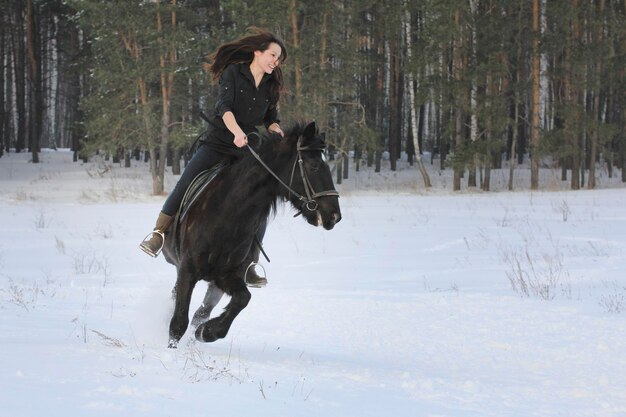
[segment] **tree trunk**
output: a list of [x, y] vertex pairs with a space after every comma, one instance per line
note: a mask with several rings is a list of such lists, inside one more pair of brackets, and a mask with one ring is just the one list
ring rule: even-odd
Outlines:
[[[77, 163], [81, 146], [80, 141], [83, 131], [82, 126], [72, 126], [78, 121], [83, 121], [82, 112], [78, 104], [84, 91], [84, 80], [79, 69], [73, 67], [71, 71], [67, 74], [69, 80], [66, 87], [67, 97], [67, 115], [64, 115], [64, 121], [69, 138], [71, 150], [73, 151], [73, 161]], [[90, 44], [83, 39], [83, 43], [81, 46], [81, 38], [79, 29], [73, 25], [70, 30], [69, 41], [69, 50], [74, 52], [76, 57], [82, 49], [86, 54], [90, 54]]]
[[531, 189], [536, 191], [539, 187], [539, 169], [538, 154], [539, 138], [540, 94], [540, 53], [539, 49], [540, 29], [540, 9], [539, 5], [540, 0], [533, 0], [533, 29], [532, 52], [532, 116], [530, 144], [531, 164]]
[[[169, 142], [169, 129], [171, 113], [170, 104], [173, 92], [174, 68], [176, 57], [176, 53], [172, 46], [168, 46], [163, 38], [163, 31], [162, 18], [160, 6], [160, 0], [156, 0], [157, 7], [156, 22], [159, 35], [160, 56], [159, 57], [160, 76], [161, 98], [162, 105], [161, 114], [161, 123], [160, 134], [161, 138], [159, 150], [160, 157], [157, 166], [157, 178], [160, 184], [157, 184], [158, 194], [164, 193], [164, 178], [165, 174], [166, 158]], [[172, 30], [176, 29], [176, 13], [172, 10], [171, 17]], [[171, 0], [172, 5], [176, 5], [176, 0]], [[166, 68], [166, 63], [170, 68]]]
[[[322, 77], [326, 75], [328, 58], [327, 54], [328, 44], [328, 13], [324, 12], [322, 16], [322, 20], [320, 32], [320, 38], [319, 65], [319, 70]], [[317, 101], [320, 111], [318, 120], [320, 128], [325, 130], [328, 126], [327, 113], [328, 110], [327, 97], [322, 96], [317, 98], [316, 103]]]
[[[426, 103], [422, 103], [419, 107], [419, 114], [417, 122], [417, 143], [418, 147], [416, 151], [418, 155], [422, 154], [424, 150], [425, 135], [426, 125]], [[414, 85], [413, 93], [414, 97], [418, 87], [418, 83], [413, 79], [413, 87]]]
[[32, 163], [39, 163], [41, 119], [41, 84], [39, 66], [38, 60], [39, 54], [37, 38], [38, 38], [37, 27], [35, 19], [35, 13], [32, 0], [27, 0], [26, 18], [27, 36], [28, 67], [29, 105], [28, 120], [29, 142], [29, 146], [32, 156]]
[[[588, 188], [592, 189], [596, 187], [596, 178], [595, 171], [597, 154], [598, 140], [598, 130], [596, 127], [591, 134], [591, 144], [589, 169]], [[600, 0], [598, 6], [598, 13], [596, 18], [597, 22], [597, 29], [595, 39], [596, 43], [600, 46], [603, 42], [604, 26], [604, 16], [605, 0]], [[601, 88], [598, 87], [594, 93], [593, 108], [592, 110], [599, 124], [602, 120], [602, 112], [600, 108], [600, 102]], [[599, 85], [601, 81], [603, 68], [601, 60], [593, 64], [595, 67], [594, 75], [596, 84]]]
[[[513, 70], [508, 52], [503, 53], [501, 58], [502, 62], [502, 66], [506, 69], [506, 73], [511, 75], [510, 77], [505, 75], [502, 80], [502, 85], [501, 89], [506, 96], [507, 115], [509, 116], [509, 122], [506, 127], [507, 135], [507, 154], [509, 165], [508, 191], [513, 191], [513, 186], [515, 166], [515, 152], [517, 129], [515, 128], [517, 121], [517, 116], [516, 93], [514, 88], [512, 88], [513, 81], [517, 79], [517, 71], [513, 74]], [[518, 44], [518, 56], [521, 48]]]
[[[453, 180], [453, 191], [459, 191], [461, 188], [461, 177], [464, 169], [463, 164], [459, 159], [458, 153], [460, 152], [463, 144], [463, 123], [464, 115], [462, 110], [463, 108], [463, 99], [460, 94], [457, 94], [456, 103], [456, 107], [454, 111], [455, 115], [455, 142], [456, 146], [455, 151], [455, 158]], [[455, 14], [455, 21], [457, 33], [455, 42], [453, 55], [454, 59], [454, 77], [458, 85], [461, 79], [461, 72], [463, 67], [461, 51], [461, 46], [462, 38], [461, 34], [460, 11], [456, 9]]]
[[[421, 174], [426, 188], [430, 188], [431, 184], [429, 176], [425, 168], [421, 154], [419, 139], [420, 136], [419, 129], [421, 125], [423, 128], [423, 104], [420, 108], [420, 125], [418, 125], [415, 104], [415, 89], [416, 85], [413, 73], [409, 68], [406, 73], [407, 88], [409, 95], [410, 121], [410, 126], [412, 131], [413, 145], [416, 163]], [[408, 9], [405, 13], [405, 32], [407, 48], [407, 61], [411, 62], [412, 53], [411, 24], [411, 15]]]
[[621, 167], [621, 176], [622, 182], [626, 183], [626, 122], [626, 110], [624, 108], [622, 118], [622, 125], [621, 138], [619, 147]]
[[[483, 155], [484, 175], [481, 181], [481, 189], [484, 191], [490, 191], [490, 182], [491, 168], [493, 156], [493, 151], [491, 150], [491, 146], [487, 146], [487, 154]], [[485, 127], [484, 140], [490, 143], [492, 134], [492, 118], [491, 109], [489, 103], [486, 103], [487, 113], [485, 120]], [[486, 92], [488, 97], [495, 97], [497, 93], [494, 85], [492, 71], [489, 69], [486, 76]]]
[[[569, 93], [568, 100], [571, 107], [580, 111], [581, 101], [581, 95], [578, 85], [579, 81], [576, 76], [577, 67], [575, 67], [573, 50], [575, 45], [579, 40], [579, 24], [577, 15], [578, 9], [578, 0], [571, 0], [573, 17], [571, 28], [571, 32], [570, 41], [566, 53], [566, 77], [569, 77]], [[571, 115], [568, 128], [571, 136], [572, 145], [571, 182], [571, 189], [576, 190], [580, 189], [581, 145], [580, 147], [581, 137], [580, 129], [577, 127], [579, 120], [572, 120]]]
[[468, 187], [476, 187], [477, 185], [477, 181], [476, 172], [478, 164], [477, 163], [477, 156], [472, 150], [472, 156], [469, 161], [468, 168]]
[[25, 148], [26, 140], [26, 117], [27, 113], [26, 106], [26, 80], [25, 76], [26, 72], [25, 65], [24, 30], [24, 11], [22, 2], [16, 2], [16, 7], [12, 8], [13, 14], [13, 30], [12, 37], [13, 64], [15, 87], [15, 96], [16, 106], [15, 113], [17, 117], [16, 136], [15, 150], [18, 154]]
[[342, 184], [343, 176], [343, 172], [342, 165], [344, 160], [343, 155], [339, 154], [337, 159], [336, 166], [336, 184]]
[[390, 62], [389, 95], [389, 131], [388, 146], [390, 161], [390, 167], [391, 171], [397, 171], [397, 161], [399, 157], [400, 149], [400, 130], [401, 108], [398, 104], [401, 103], [400, 80], [399, 74], [400, 72], [400, 66], [398, 48], [399, 39], [395, 36], [389, 43], [390, 52], [389, 55]]
[[518, 109], [516, 95], [514, 92], [514, 107], [513, 130], [513, 135], [511, 143], [511, 151], [509, 161], [509, 173], [508, 190], [513, 192], [514, 172], [515, 168], [517, 159], [515, 154], [517, 146], [518, 129], [517, 127], [518, 113]]
[[302, 66], [299, 48], [300, 46], [298, 21], [297, 2], [296, 0], [290, 0], [289, 7], [289, 12], [293, 41], [292, 53], [294, 57], [294, 73], [295, 81], [294, 79], [295, 96], [294, 98], [295, 102], [296, 114], [301, 114], [301, 101], [303, 88], [302, 87]]
[[0, 157], [3, 157], [5, 146], [8, 141], [8, 114], [6, 97], [8, 97], [5, 81], [6, 62], [5, 58], [7, 54], [6, 50], [8, 42], [6, 42], [8, 33], [6, 29], [8, 26], [8, 17], [6, 13], [3, 13], [0, 17]]
[[172, 174], [175, 175], [180, 175], [181, 173], [181, 162], [180, 164], [181, 156], [181, 152], [180, 148], [176, 147], [172, 150]]
[[[621, 132], [618, 133], [618, 144], [619, 162], [621, 170], [621, 179], [623, 183], [626, 183], [626, 106], [623, 100], [623, 94], [620, 98], [620, 103], [622, 108], [618, 110], [617, 120], [621, 122]], [[626, 77], [626, 68], [622, 72], [622, 77]]]

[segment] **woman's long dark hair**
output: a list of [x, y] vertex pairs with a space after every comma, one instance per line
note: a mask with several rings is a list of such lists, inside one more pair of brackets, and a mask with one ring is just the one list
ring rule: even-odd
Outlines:
[[[228, 65], [236, 63], [245, 63], [249, 64], [253, 61], [254, 55], [254, 51], [264, 51], [268, 49], [271, 43], [275, 43], [279, 45], [281, 49], [280, 63], [284, 62], [287, 57], [287, 51], [283, 42], [279, 37], [272, 33], [263, 29], [255, 27], [251, 27], [247, 30], [252, 34], [221, 45], [209, 58], [212, 63], [209, 67], [209, 71], [212, 73], [214, 81], [218, 79]], [[275, 103], [277, 103], [283, 88], [283, 75], [280, 67], [275, 67], [270, 78], [270, 91]]]

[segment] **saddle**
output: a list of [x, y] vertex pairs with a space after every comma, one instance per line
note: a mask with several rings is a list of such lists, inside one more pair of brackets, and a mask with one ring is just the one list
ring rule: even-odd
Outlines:
[[[187, 189], [184, 195], [178, 212], [176, 216], [176, 224], [180, 224], [201, 193], [224, 169], [230, 165], [229, 161], [224, 160], [211, 168], [200, 173], [196, 176]], [[263, 247], [259, 237], [255, 235], [254, 242], [258, 247], [266, 260], [270, 263], [270, 260]]]
[[180, 223], [185, 217], [187, 213], [196, 201], [198, 197], [202, 192], [218, 174], [222, 172], [229, 164], [227, 161], [222, 161], [209, 169], [201, 172], [196, 176], [187, 189], [183, 197], [178, 213], [178, 223]]

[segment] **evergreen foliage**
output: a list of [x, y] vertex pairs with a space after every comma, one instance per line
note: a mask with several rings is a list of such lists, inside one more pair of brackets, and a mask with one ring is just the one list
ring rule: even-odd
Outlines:
[[312, 3], [299, 0], [82, 0], [0, 1], [0, 64], [0, 138], [2, 151], [32, 151], [34, 163], [39, 147], [71, 147], [85, 159], [97, 152], [120, 156], [143, 151], [150, 158], [154, 193], [161, 193], [166, 155], [176, 173], [182, 155], [205, 126], [198, 113], [212, 111], [215, 95], [210, 78], [203, 68], [206, 58], [220, 44], [244, 34], [249, 26], [265, 27], [283, 37], [290, 52], [284, 67], [287, 88], [279, 106], [283, 125], [302, 119], [315, 119], [326, 135], [339, 170], [346, 173], [349, 154], [358, 168], [361, 163], [384, 170], [383, 155], [388, 154], [392, 171], [401, 157], [413, 162], [415, 149], [439, 154], [441, 169], [454, 168], [456, 190], [464, 177], [474, 186], [479, 171], [483, 190], [489, 188], [489, 170], [529, 159], [541, 166], [558, 164], [569, 174], [572, 188], [595, 186], [595, 167], [603, 161], [611, 174], [613, 167], [625, 168], [626, 24], [623, 0], [579, 0], [521, 2], [510, 0], [405, 0], [391, 3], [378, 0], [320, 0]]

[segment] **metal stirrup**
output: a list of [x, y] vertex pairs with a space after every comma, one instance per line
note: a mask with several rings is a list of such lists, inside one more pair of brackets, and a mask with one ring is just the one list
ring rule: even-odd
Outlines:
[[[140, 245], [140, 248], [150, 255], [154, 257], [156, 257], [160, 254], [162, 250], [164, 245], [165, 237], [164, 232], [161, 231], [157, 229], [156, 229], [152, 231], [144, 238], [144, 239]], [[150, 252], [145, 248], [144, 243], [149, 239], [147, 238], [152, 237], [153, 234], [158, 234], [161, 238], [161, 244], [157, 251], [153, 253]]]

